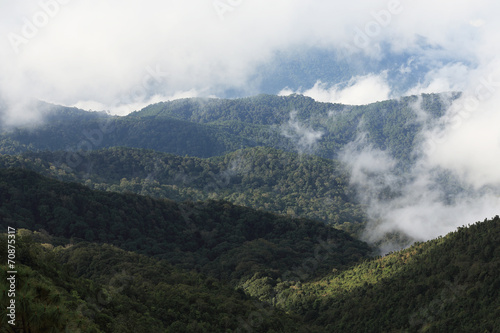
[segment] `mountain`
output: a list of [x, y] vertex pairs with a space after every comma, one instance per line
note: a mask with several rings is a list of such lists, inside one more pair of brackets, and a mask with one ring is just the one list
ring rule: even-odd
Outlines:
[[[423, 131], [438, 125], [447, 107], [460, 94], [425, 94], [359, 106], [319, 103], [310, 98], [298, 95], [284, 96], [263, 95], [232, 100], [226, 99], [186, 99], [156, 104], [124, 117], [114, 117], [102, 112], [89, 112], [61, 107], [49, 114], [51, 120], [37, 127], [11, 129], [0, 134], [0, 152], [12, 154], [30, 151], [41, 154], [32, 158], [44, 160], [43, 167], [30, 166], [32, 170], [62, 179], [81, 182], [96, 189], [131, 192], [176, 200], [192, 200], [221, 199], [259, 209], [324, 221], [356, 235], [366, 220], [365, 213], [358, 200], [363, 194], [363, 187], [355, 188], [346, 180], [351, 175], [335, 162], [330, 167], [326, 161], [314, 160], [311, 155], [334, 161], [338, 158], [352, 157], [365, 150], [382, 151], [384, 155], [395, 160], [395, 172], [401, 174], [400, 185], [413, 180], [403, 174], [413, 168], [422, 153], [419, 149], [424, 138]], [[139, 148], [194, 158], [224, 157], [227, 161], [214, 160], [207, 163], [194, 159], [189, 162], [204, 170], [182, 166], [182, 161], [163, 163], [164, 157], [133, 153], [113, 160], [99, 157], [92, 151], [116, 147]], [[432, 178], [447, 200], [466, 190], [452, 174], [432, 169]], [[263, 147], [298, 154], [300, 163], [295, 159], [287, 166], [276, 160], [287, 156], [277, 152], [252, 154], [242, 153], [252, 164], [239, 165], [237, 155], [241, 149]], [[401, 194], [387, 185], [382, 193], [377, 193], [380, 200], [390, 200]], [[409, 235], [396, 235], [394, 243], [407, 245]], [[107, 168], [105, 160], [116, 165], [111, 172], [101, 173]], [[379, 182], [378, 174], [370, 175], [370, 181]], [[155, 173], [169, 173], [158, 180]], [[64, 151], [51, 156], [45, 151]], [[256, 173], [245, 171], [242, 167], [260, 171]], [[287, 169], [278, 173], [276, 166]], [[149, 163], [136, 161], [144, 157]], [[97, 160], [89, 162], [89, 154]], [[92, 175], [96, 169], [100, 174]]]
[[[403, 95], [409, 90], [428, 80], [429, 73], [435, 70], [435, 63], [427, 61], [425, 57], [421, 58], [414, 53], [401, 51], [395, 53], [390, 45], [384, 43], [373, 47], [378, 49], [378, 55], [374, 57], [361, 52], [353, 52], [317, 47], [294, 47], [275, 52], [271, 59], [257, 67], [249, 86], [255, 87], [255, 91], [267, 94], [277, 94], [285, 88], [295, 91], [304, 91], [311, 88], [318, 82], [322, 82], [328, 87], [336, 87], [341, 89], [351, 84], [353, 79], [370, 75], [378, 75], [384, 78], [394, 95]], [[459, 55], [452, 56], [443, 54], [439, 55], [435, 54], [439, 58], [439, 63], [443, 66], [451, 66], [455, 64], [471, 63]], [[225, 97], [240, 97], [248, 94], [248, 87], [247, 91], [229, 90], [224, 92]], [[423, 49], [434, 48], [425, 41], [421, 41]], [[359, 49], [358, 45], [352, 44], [349, 48]]]
[[[352, 188], [350, 170], [335, 157], [350, 149], [378, 148], [395, 160], [402, 174], [417, 159], [422, 130], [439, 124], [446, 108], [459, 94], [430, 94], [358, 106], [322, 103], [295, 94], [287, 97], [263, 95], [240, 99], [188, 99], [156, 104], [124, 117], [43, 104], [45, 124], [3, 130], [0, 140], [0, 232], [16, 227], [16, 293], [18, 329], [36, 331], [111, 332], [382, 332], [467, 331], [495, 332], [499, 326], [500, 217], [460, 228], [455, 232], [378, 258], [376, 249], [355, 237], [366, 220], [364, 207], [357, 199], [362, 188]], [[6, 262], [2, 263], [0, 303], [7, 309], [9, 284]], [[383, 201], [399, 194], [390, 189], [379, 192]], [[12, 327], [5, 325], [7, 318], [2, 309], [2, 332], [13, 332]], [[453, 175], [444, 175], [444, 183], [453, 185]], [[7, 236], [2, 234], [0, 242], [5, 249]], [[460, 191], [459, 184], [450, 190]]]
[[[152, 105], [123, 117], [116, 117], [100, 112], [86, 112], [78, 109], [59, 107], [52, 111], [44, 104], [47, 115], [45, 124], [37, 127], [11, 129], [0, 134], [0, 152], [4, 152], [3, 166], [24, 166], [53, 177], [83, 183], [95, 189], [123, 191], [177, 200], [192, 200], [221, 199], [259, 209], [316, 219], [335, 225], [354, 234], [366, 219], [348, 179], [350, 175], [334, 160], [355, 142], [361, 146], [385, 151], [399, 163], [400, 169], [407, 169], [418, 157], [416, 149], [422, 140], [421, 131], [439, 120], [447, 106], [458, 94], [426, 94], [361, 106], [321, 103], [300, 95], [282, 96], [263, 95], [238, 99], [184, 99]], [[42, 161], [43, 166], [36, 166], [37, 162], [9, 162], [6, 154], [28, 152], [20, 159]], [[105, 149], [123, 147], [154, 150], [155, 154], [146, 152]], [[184, 157], [166, 157], [162, 151]], [[444, 182], [453, 183], [453, 179], [442, 176]], [[315, 155], [334, 162], [317, 159]], [[203, 161], [195, 158], [215, 158]]]
[[500, 310], [498, 306], [500, 299], [500, 248], [498, 241], [500, 234], [500, 219], [497, 215], [492, 219], [462, 227], [446, 236], [423, 243], [417, 243], [407, 249], [371, 259], [346, 270], [336, 270], [315, 281], [304, 281], [276, 283], [265, 279], [249, 281], [246, 291], [264, 301], [273, 301], [278, 308], [301, 315], [312, 330], [320, 332], [497, 332], [500, 325]]
[[[330, 159], [336, 157], [345, 145], [364, 134], [368, 139], [368, 144], [388, 152], [400, 161], [411, 161], [413, 150], [418, 142], [420, 130], [442, 116], [446, 107], [458, 94], [425, 94], [421, 96], [413, 96], [361, 106], [354, 106], [316, 102], [310, 98], [298, 95], [284, 96], [263, 95], [232, 100], [224, 99], [186, 99], [152, 105], [123, 117], [115, 117], [95, 112], [85, 116], [64, 108], [55, 113], [44, 126], [11, 129], [0, 134], [0, 153], [17, 153], [29, 150], [61, 150], [82, 151], [119, 146], [150, 149], [181, 155], [200, 157], [218, 156], [243, 148], [262, 146], [315, 155]], [[419, 119], [418, 112], [425, 112], [428, 116], [426, 120]]]
[[[218, 201], [179, 203], [135, 195], [93, 191], [82, 185], [67, 183], [43, 177], [33, 172], [19, 169], [0, 169], [0, 219], [2, 228], [24, 228], [38, 232], [21, 231], [17, 246], [19, 293], [27, 305], [19, 310], [19, 317], [40, 329], [50, 322], [56, 327], [75, 327], [94, 332], [101, 330], [108, 332], [127, 331], [128, 327], [139, 327], [143, 330], [196, 331], [204, 332], [217, 331], [222, 327], [232, 330], [248, 323], [247, 319], [269, 308], [257, 331], [303, 331], [295, 315], [288, 315], [266, 303], [250, 300], [243, 292], [243, 285], [255, 277], [284, 280], [294, 278], [298, 274], [305, 279], [323, 274], [333, 267], [340, 269], [367, 257], [372, 250], [364, 243], [356, 240], [344, 232], [314, 221], [280, 216]], [[313, 270], [292, 270], [296, 265], [316, 257], [320, 258]], [[112, 279], [127, 283], [127, 287], [116, 286]], [[30, 243], [30, 237], [42, 243], [44, 248]], [[1, 302], [8, 302], [5, 292]], [[114, 246], [137, 253], [124, 252]], [[326, 252], [327, 258], [317, 257]]]
[[[161, 119], [166, 117], [216, 126], [226, 129], [233, 128], [235, 133], [242, 133], [256, 141], [270, 140], [281, 136], [282, 141], [275, 143], [272, 147], [288, 150], [311, 153], [327, 158], [333, 158], [347, 143], [354, 141], [360, 134], [367, 133], [371, 144], [383, 150], [387, 150], [395, 157], [401, 160], [409, 159], [423, 125], [428, 125], [443, 115], [448, 104], [460, 94], [424, 94], [420, 96], [403, 97], [399, 100], [393, 100], [358, 106], [354, 106], [316, 102], [311, 98], [300, 95], [282, 96], [259, 95], [254, 97], [232, 100], [210, 99], [184, 99], [152, 105], [140, 111], [132, 113], [128, 117], [143, 119], [153, 118]], [[246, 128], [243, 124], [266, 126], [267, 134], [259, 127]], [[419, 120], [418, 112], [426, 113], [429, 118], [425, 121]], [[317, 142], [308, 142], [309, 135], [317, 135]]]
[[147, 120], [136, 122], [124, 117], [115, 117], [100, 113], [92, 112], [89, 117], [86, 113], [71, 114], [64, 109], [41, 126], [22, 128], [15, 128], [4, 131], [1, 136], [0, 153], [5, 154], [12, 154], [27, 151], [59, 150], [74, 151], [88, 151], [96, 148], [122, 146], [155, 149], [181, 155], [187, 155], [206, 157], [221, 154], [228, 150], [234, 150], [248, 144], [245, 139], [224, 133], [219, 133], [211, 127], [173, 119], [166, 119], [162, 121]]

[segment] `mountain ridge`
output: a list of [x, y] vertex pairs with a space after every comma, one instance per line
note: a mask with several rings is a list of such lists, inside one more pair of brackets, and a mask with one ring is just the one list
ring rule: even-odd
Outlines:
[[360, 106], [349, 106], [316, 102], [310, 98], [299, 95], [287, 96], [260, 95], [255, 97], [232, 100], [212, 99], [200, 107], [199, 99], [188, 99], [156, 104], [124, 117], [111, 117], [100, 113], [101, 119], [87, 119], [76, 116], [32, 129], [18, 129], [0, 134], [0, 153], [17, 153], [29, 150], [60, 150], [85, 151], [116, 146], [151, 149], [182, 155], [205, 157], [217, 156], [243, 148], [265, 146], [283, 150], [316, 155], [331, 159], [336, 158], [346, 145], [367, 132], [370, 143], [375, 147], [386, 151], [403, 163], [411, 163], [413, 150], [419, 139], [418, 135], [424, 125], [415, 112], [414, 107], [420, 108], [429, 115], [428, 123], [442, 116], [448, 104], [459, 96], [458, 94], [425, 94]]

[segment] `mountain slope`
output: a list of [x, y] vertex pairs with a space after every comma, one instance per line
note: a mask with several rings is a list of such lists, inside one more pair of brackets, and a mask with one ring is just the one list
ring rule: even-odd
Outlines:
[[171, 263], [187, 269], [193, 269], [236, 284], [249, 278], [258, 272], [277, 277], [283, 275], [292, 265], [314, 256], [318, 243], [336, 247], [334, 251], [315, 268], [316, 275], [333, 267], [343, 267], [367, 256], [371, 250], [365, 243], [356, 240], [344, 232], [315, 221], [280, 216], [218, 201], [176, 203], [168, 200], [158, 200], [136, 195], [93, 191], [81, 185], [64, 183], [46, 178], [35, 173], [16, 169], [1, 169], [0, 174], [0, 220], [2, 225], [33, 230], [45, 230], [53, 236], [113, 244], [124, 249], [165, 259]]
[[[271, 60], [258, 67], [254, 79], [258, 91], [269, 94], [277, 94], [285, 88], [295, 91], [299, 90], [303, 91], [311, 88], [320, 81], [326, 87], [334, 87], [338, 90], [350, 86], [360, 78], [370, 75], [375, 76], [381, 76], [395, 94], [402, 95], [407, 91], [426, 81], [426, 75], [433, 70], [434, 64], [426, 59], [420, 59], [409, 51], [393, 53], [391, 46], [382, 44], [378, 48], [379, 55], [375, 58], [364, 53], [348, 52], [337, 49], [310, 47], [293, 47], [275, 52]], [[451, 58], [447, 56], [441, 56], [439, 62], [445, 66], [460, 63], [467, 63], [467, 60], [457, 55]], [[359, 46], [352, 43], [352, 47], [356, 48]]]
[[131, 192], [158, 198], [172, 199], [177, 201], [217, 199], [229, 201], [236, 204], [277, 213], [316, 219], [347, 230], [360, 226], [365, 219], [350, 189], [348, 176], [339, 163], [313, 156], [302, 156], [269, 148], [255, 148], [237, 151], [218, 158], [204, 159], [189, 157], [182, 157], [158, 152], [125, 148], [113, 148], [89, 152], [85, 155], [77, 166], [70, 168], [66, 160], [69, 154], [65, 152], [56, 152], [26, 153], [15, 156], [0, 156], [0, 168], [21, 167], [58, 179], [83, 183], [91, 188], [119, 192]]
[[143, 119], [139, 121], [133, 121], [123, 117], [113, 117], [105, 115], [97, 118], [84, 117], [79, 114], [68, 115], [64, 112], [61, 117], [55, 116], [55, 120], [47, 124], [28, 128], [15, 128], [0, 134], [0, 153], [7, 154], [18, 153], [26, 151], [62, 150], [73, 151], [88, 151], [98, 148], [120, 146], [151, 149], [182, 155], [205, 157], [223, 154], [224, 152], [238, 149], [242, 146], [255, 146], [256, 144], [246, 139], [230, 133], [225, 133], [206, 125], [172, 119]]
[[385, 257], [367, 261], [350, 269], [326, 276], [319, 281], [281, 289], [277, 291], [281, 306], [307, 316], [311, 325], [326, 327], [325, 332], [349, 331], [354, 332], [378, 332], [382, 331], [401, 332], [497, 332], [500, 325], [500, 247], [498, 243], [500, 236], [500, 217], [495, 218], [464, 227], [444, 237], [423, 243], [419, 243], [405, 250], [390, 254]]
[[[265, 136], [281, 135], [290, 139], [279, 143], [276, 148], [312, 152], [322, 157], [331, 158], [346, 144], [353, 141], [362, 133], [368, 133], [369, 142], [379, 149], [386, 150], [398, 159], [408, 159], [412, 152], [420, 131], [425, 123], [429, 123], [443, 115], [446, 108], [460, 94], [424, 94], [420, 96], [403, 97], [398, 100], [392, 100], [357, 106], [316, 102], [311, 98], [299, 95], [281, 96], [262, 95], [234, 100], [212, 99], [184, 99], [151, 105], [138, 112], [131, 113], [128, 117], [133, 118], [153, 117], [160, 119], [167, 117], [199, 123], [223, 126], [223, 124], [255, 124], [267, 126], [270, 133]], [[322, 133], [315, 148], [302, 144], [300, 139], [307, 133]], [[245, 136], [260, 139], [262, 132], [249, 132]], [[419, 119], [418, 112], [427, 113], [428, 119], [424, 121]]]
[[[256, 323], [251, 318], [260, 318], [254, 328], [256, 332], [306, 332], [298, 317], [288, 315], [263, 303], [251, 299], [242, 293], [212, 278], [178, 269], [165, 262], [122, 250], [112, 246], [86, 243], [55, 247], [50, 244], [50, 237], [45, 234], [20, 229], [17, 239], [17, 294], [16, 329], [33, 332], [145, 332], [213, 332], [240, 331]], [[0, 297], [2, 324], [0, 332], [14, 332], [5, 321], [5, 305], [10, 301], [5, 292]], [[6, 270], [2, 266], [0, 288], [7, 289]], [[0, 243], [4, 248], [6, 237], [3, 233]]]

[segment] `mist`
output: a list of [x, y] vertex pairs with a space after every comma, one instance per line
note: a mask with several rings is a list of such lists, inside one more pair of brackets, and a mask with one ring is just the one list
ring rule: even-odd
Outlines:
[[[428, 122], [429, 117], [417, 102], [413, 107], [418, 120], [423, 126], [413, 153], [415, 161], [410, 168], [403, 171], [398, 161], [391, 157], [390, 152], [377, 149], [362, 135], [345, 147], [339, 157], [351, 170], [351, 184], [357, 191], [360, 202], [365, 206], [369, 220], [362, 237], [368, 242], [379, 244], [383, 253], [410, 245], [413, 241], [424, 241], [444, 235], [460, 226], [493, 217], [500, 213], [500, 169], [498, 168], [500, 156], [500, 134], [497, 129], [500, 119], [498, 107], [500, 103], [498, 62], [495, 60], [469, 73], [468, 84], [461, 97], [450, 103], [444, 116], [433, 122]], [[391, 242], [390, 234], [402, 234], [403, 242]]]
[[289, 116], [289, 122], [281, 124], [279, 129], [282, 136], [288, 138], [293, 145], [295, 151], [302, 155], [305, 153], [310, 154], [314, 153], [318, 143], [324, 133], [318, 130], [314, 130], [310, 125], [303, 123], [297, 119], [297, 111], [292, 111]]
[[[356, 190], [361, 204], [365, 207], [369, 220], [361, 237], [368, 242], [380, 246], [383, 253], [411, 245], [414, 241], [424, 241], [445, 235], [460, 226], [497, 215], [500, 207], [500, 192], [498, 187], [475, 189], [462, 179], [458, 177], [449, 170], [434, 166], [423, 159], [418, 161], [409, 172], [402, 172], [397, 166], [397, 162], [385, 152], [372, 147], [351, 144], [342, 153], [341, 160], [351, 167], [351, 184]], [[392, 242], [386, 237], [396, 233], [402, 236], [403, 242]]]

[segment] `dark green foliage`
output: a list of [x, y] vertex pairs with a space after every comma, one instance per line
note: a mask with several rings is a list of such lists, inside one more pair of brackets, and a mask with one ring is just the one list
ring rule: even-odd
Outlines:
[[[42, 246], [31, 239], [40, 239], [39, 235], [22, 229], [17, 238], [18, 256], [16, 302], [16, 327], [7, 324], [5, 310], [0, 311], [2, 318], [2, 332], [33, 332], [177, 332], [232, 332], [251, 324], [248, 318], [256, 317], [260, 319], [252, 328], [254, 332], [267, 332], [273, 329], [277, 332], [306, 332], [295, 317], [253, 300], [217, 280], [192, 272], [182, 271], [165, 262], [121, 250], [111, 246], [82, 243], [72, 246], [54, 248], [48, 244]], [[9, 300], [5, 292], [7, 285], [3, 266], [0, 287], [3, 291], [0, 300], [3, 309]], [[2, 234], [0, 245], [2, 249], [6, 248], [6, 235]]]
[[[89, 134], [94, 130], [98, 130], [102, 132], [107, 132], [112, 129], [112, 125], [116, 118], [109, 115], [103, 112], [89, 112], [73, 108], [57, 106], [40, 102], [38, 106], [31, 106], [39, 112], [43, 119], [40, 123], [29, 125], [19, 128], [0, 129], [0, 154], [11, 154], [25, 151], [44, 150], [93, 149], [92, 145], [83, 144], [86, 139], [85, 134]], [[81, 127], [82, 123], [88, 126], [83, 129]]]
[[[348, 188], [348, 178], [338, 163], [315, 156], [285, 152], [303, 150], [296, 138], [283, 136], [283, 131], [294, 124], [323, 133], [316, 146], [306, 147], [305, 152], [330, 158], [363, 133], [367, 145], [387, 151], [405, 168], [418, 156], [419, 131], [442, 116], [447, 102], [459, 96], [425, 95], [359, 106], [319, 103], [302, 96], [283, 97], [263, 95], [239, 100], [213, 100], [191, 99], [156, 104], [123, 118], [60, 107], [55, 111], [46, 105], [47, 122], [45, 126], [10, 130], [0, 136], [0, 153], [11, 154], [32, 150], [19, 155], [0, 156], [0, 227], [30, 228], [18, 232], [17, 256], [19, 311], [19, 331], [121, 332], [498, 332], [500, 313], [500, 218], [460, 228], [452, 234], [382, 257], [370, 258], [370, 247], [331, 226], [299, 216], [324, 221], [353, 232], [361, 225], [364, 216]], [[440, 175], [448, 194], [461, 189], [450, 174]], [[1, 267], [1, 308], [6, 309], [6, 263]], [[14, 332], [1, 311], [2, 332]], [[66, 183], [43, 177], [35, 172], [61, 180], [79, 182], [87, 186]], [[0, 248], [5, 248], [5, 235], [0, 235]], [[146, 148], [154, 150], [119, 148], [115, 146]], [[175, 156], [158, 151], [193, 156]]]
[[296, 120], [303, 125], [307, 125], [323, 134], [314, 153], [325, 158], [332, 158], [346, 144], [356, 139], [359, 134], [368, 133], [368, 142], [380, 149], [387, 150], [397, 159], [405, 161], [410, 158], [423, 125], [427, 124], [442, 116], [450, 100], [456, 99], [460, 94], [445, 95], [433, 94], [424, 94], [420, 96], [403, 97], [399, 100], [384, 101], [362, 106], [351, 106], [336, 104], [315, 102], [312, 98], [296, 95], [284, 97], [265, 95], [233, 100], [207, 99], [187, 99], [155, 104], [128, 116], [137, 118], [152, 117], [159, 119], [167, 117], [200, 123], [222, 126], [229, 123], [233, 127], [239, 127], [235, 124], [267, 125], [268, 133], [264, 133], [255, 128], [249, 127], [238, 128], [236, 133], [242, 133], [248, 137], [275, 147], [290, 150], [298, 149], [291, 141], [269, 141], [275, 136], [281, 135], [280, 130], [290, 121], [292, 112], [296, 112]]
[[[82, 242], [72, 245], [53, 247], [50, 243], [55, 239], [49, 234], [17, 230], [18, 285], [17, 292], [19, 325], [31, 326], [34, 331], [47, 331], [46, 327], [75, 332], [222, 332], [226, 331], [281, 332], [420, 332], [428, 331], [457, 332], [496, 332], [499, 325], [500, 252], [498, 242], [500, 235], [500, 217], [460, 228], [456, 232], [429, 242], [416, 244], [408, 249], [364, 261], [360, 264], [323, 273], [323, 277], [310, 282], [299, 278], [300, 272], [290, 266], [298, 279], [283, 279], [286, 275], [276, 278], [271, 274], [256, 273], [240, 285], [240, 289], [235, 290], [219, 279], [175, 267], [163, 260], [159, 260], [118, 249], [110, 245], [99, 245]], [[255, 243], [246, 243], [254, 249], [245, 253], [254, 257], [278, 250], [272, 243], [262, 239]], [[4, 290], [0, 303], [5, 304], [6, 278], [2, 276], [0, 287]], [[326, 260], [331, 251], [325, 250], [315, 257], [317, 261]], [[5, 233], [0, 239], [0, 247], [5, 249]], [[240, 291], [259, 298], [252, 300]], [[330, 248], [338, 250], [333, 241]]]
[[[2, 264], [0, 270], [0, 301], [2, 310], [0, 312], [1, 332], [100, 332], [97, 325], [89, 318], [82, 314], [83, 303], [78, 295], [85, 296], [98, 291], [92, 282], [68, 275], [68, 270], [61, 266], [56, 260], [55, 254], [45, 247], [53, 247], [47, 244], [43, 246], [32, 241], [31, 232], [24, 230], [19, 230], [14, 244], [16, 252], [15, 261], [15, 296], [9, 295], [6, 290], [10, 290], [7, 278], [13, 275], [8, 273], [6, 262]], [[15, 299], [15, 327], [7, 322], [10, 318], [6, 316], [5, 310], [11, 301]], [[0, 234], [0, 247], [5, 254], [7, 247], [7, 234]]]
[[316, 102], [311, 98], [299, 95], [286, 96], [258, 95], [259, 96], [236, 99], [203, 99], [199, 98], [183, 99], [151, 105], [138, 112], [134, 112], [129, 115], [130, 118], [156, 117], [158, 118], [167, 117], [200, 123], [223, 123], [229, 121], [234, 121], [240, 123], [245, 123], [263, 125], [275, 125], [288, 121], [290, 112], [300, 110], [299, 116], [299, 120], [306, 120], [315, 114], [325, 114], [331, 110], [341, 111], [344, 107], [339, 104], [335, 104]]
[[[81, 185], [64, 183], [42, 177], [36, 173], [15, 169], [2, 169], [0, 173], [0, 217], [2, 225], [35, 230], [46, 230], [49, 234], [67, 239], [82, 240], [113, 244], [127, 250], [162, 258], [188, 269], [194, 269], [219, 278], [236, 282], [259, 272], [280, 276], [294, 264], [315, 256], [315, 246], [321, 241], [334, 242], [338, 250], [321, 262], [315, 271], [319, 272], [327, 267], [341, 267], [366, 256], [369, 251], [368, 246], [345, 233], [319, 222], [280, 216], [218, 201], [176, 203], [168, 200], [157, 200], [133, 194], [123, 194], [93, 191]], [[255, 249], [264, 249], [262, 243], [269, 248], [257, 255]]]
[[26, 153], [18, 156], [0, 156], [0, 167], [21, 167], [63, 180], [80, 182], [92, 188], [117, 192], [129, 192], [159, 198], [168, 198], [176, 201], [218, 199], [262, 210], [320, 220], [340, 228], [359, 228], [365, 218], [350, 189], [347, 174], [337, 162], [306, 155], [302, 156], [269, 148], [255, 148], [237, 151], [222, 157], [207, 159], [177, 156], [145, 150], [122, 148], [114, 148], [105, 150], [93, 151], [82, 157], [81, 162], [73, 168], [69, 167], [66, 160], [69, 153], [63, 152]]

